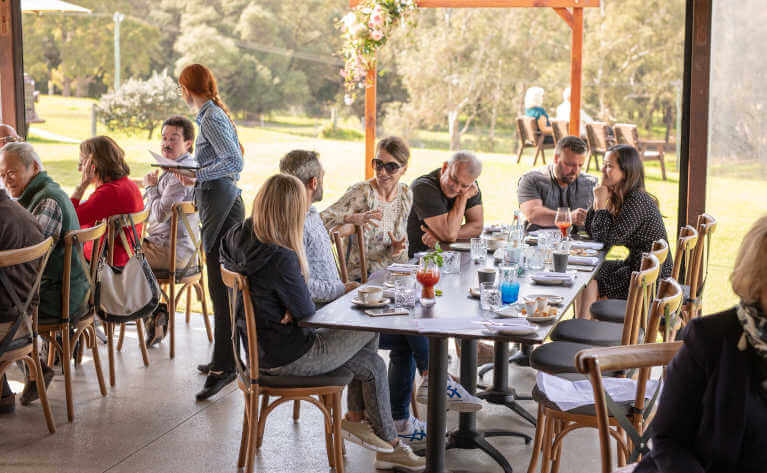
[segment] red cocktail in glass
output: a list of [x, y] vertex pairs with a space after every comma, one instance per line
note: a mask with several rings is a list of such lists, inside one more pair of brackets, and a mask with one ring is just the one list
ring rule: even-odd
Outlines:
[[431, 259], [425, 260], [421, 258], [418, 271], [417, 270], [416, 277], [417, 281], [422, 285], [421, 304], [427, 306], [432, 305], [434, 302], [435, 294], [434, 287], [438, 282], [440, 278], [439, 266], [433, 261]]

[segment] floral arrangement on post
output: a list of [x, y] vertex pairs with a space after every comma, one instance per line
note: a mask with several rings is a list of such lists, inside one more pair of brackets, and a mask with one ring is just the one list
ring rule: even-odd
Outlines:
[[349, 105], [354, 99], [357, 87], [362, 87], [362, 82], [366, 77], [368, 70], [376, 66], [376, 51], [385, 44], [395, 26], [410, 21], [410, 16], [417, 8], [415, 0], [361, 0], [359, 4], [339, 21], [337, 26], [342, 32], [344, 43], [342, 50], [345, 62], [344, 68], [340, 72], [345, 81], [346, 92], [345, 101]]

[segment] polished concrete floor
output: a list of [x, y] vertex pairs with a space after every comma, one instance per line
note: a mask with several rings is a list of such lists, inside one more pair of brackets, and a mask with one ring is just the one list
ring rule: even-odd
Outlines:
[[[63, 376], [57, 374], [48, 391], [57, 427], [55, 435], [48, 434], [39, 402], [23, 408], [19, 403], [14, 414], [0, 416], [0, 472], [79, 472], [83, 473], [110, 472], [235, 472], [240, 437], [243, 403], [239, 390], [232, 384], [208, 402], [195, 402], [194, 396], [205, 379], [195, 371], [196, 364], [207, 361], [211, 351], [199, 316], [194, 317], [190, 325], [184, 324], [182, 315], [178, 315], [176, 358], [169, 360], [167, 341], [150, 350], [151, 365], [144, 368], [133, 330], [128, 331], [124, 350], [117, 354], [117, 382], [105, 398], [100, 396], [92, 360], [88, 356], [74, 372], [75, 420], [67, 423]], [[300, 421], [294, 424], [290, 405], [280, 406], [268, 419], [264, 443], [256, 460], [255, 471], [266, 473], [329, 472], [320, 413], [314, 407], [304, 404]], [[583, 428], [566, 438], [561, 471], [565, 473], [599, 472], [599, 446], [595, 431]], [[505, 407], [486, 405], [478, 414], [479, 429], [508, 429], [534, 434], [534, 429]], [[503, 471], [489, 457], [478, 451], [450, 450], [447, 454], [448, 468], [459, 471], [493, 473]], [[532, 447], [515, 438], [496, 438], [491, 441], [506, 457], [517, 472], [526, 472]], [[353, 444], [347, 444], [346, 472], [373, 472], [374, 454]], [[536, 374], [529, 368], [511, 368], [511, 383], [528, 394]], [[21, 391], [21, 375], [15, 366], [8, 371], [14, 391]], [[100, 345], [104, 375], [108, 370], [105, 345]], [[457, 427], [457, 415], [449, 414], [448, 429]], [[534, 414], [536, 404], [528, 400], [523, 403]]]

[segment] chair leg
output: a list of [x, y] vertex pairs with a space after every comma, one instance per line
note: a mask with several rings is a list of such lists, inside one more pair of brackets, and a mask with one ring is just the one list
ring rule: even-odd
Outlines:
[[71, 367], [70, 363], [72, 350], [71, 349], [70, 328], [68, 324], [67, 324], [62, 331], [61, 335], [62, 339], [62, 352], [60, 356], [64, 374], [65, 382], [65, 390], [67, 413], [68, 422], [72, 422], [74, 418], [72, 392]]
[[332, 395], [333, 409], [333, 433], [335, 467], [336, 473], [344, 473], [344, 455], [345, 451], [343, 439], [341, 432], [342, 409], [341, 402], [342, 393], [337, 392]]
[[172, 360], [175, 356], [175, 325], [176, 305], [177, 303], [175, 289], [175, 284], [171, 283], [168, 286], [169, 301], [168, 299], [168, 314], [169, 320], [168, 324], [169, 336], [169, 356]]
[[149, 361], [148, 354], [145, 341], [144, 332], [143, 319], [139, 318], [140, 319], [136, 319], [136, 328], [138, 337], [138, 341], [142, 356], [143, 360], [145, 366], [149, 367]]
[[546, 418], [542, 450], [542, 456], [541, 473], [549, 473], [550, 469], [550, 463], [552, 451], [553, 434], [554, 426], [553, 427], [554, 419], [550, 417]]
[[[551, 473], [558, 473], [562, 451], [562, 447], [563, 441], [560, 441], [557, 446], [553, 453], [553, 462], [552, 466]], [[554, 438], [561, 432], [564, 426], [564, 421], [558, 419], [555, 423]]]
[[298, 421], [300, 417], [300, 402], [299, 400], [295, 400], [293, 406], [293, 419], [294, 421]]
[[543, 406], [539, 403], [536, 424], [536, 428], [531, 457], [528, 469], [528, 473], [534, 473], [537, 465], [538, 458], [541, 452], [543, 436], [546, 421]]
[[253, 473], [254, 461], [257, 447], [254, 448], [254, 438], [256, 435], [257, 426], [256, 421], [258, 419], [260, 424], [260, 419], [258, 407], [258, 389], [254, 388], [248, 393], [248, 403], [250, 415], [250, 418], [248, 434], [248, 446], [246, 458], [246, 467], [245, 469], [246, 473]]
[[107, 344], [108, 350], [109, 370], [110, 386], [115, 387], [115, 361], [114, 332], [115, 324], [111, 322], [104, 322], [104, 326], [106, 331]]
[[120, 327], [120, 331], [118, 339], [117, 347], [117, 351], [121, 351], [123, 347], [125, 333], [126, 329], [126, 324], [121, 322]]
[[27, 364], [28, 370], [35, 373], [35, 381], [37, 384], [37, 389], [47, 426], [50, 433], [55, 433], [56, 429], [50, 406], [48, 402], [47, 391], [44, 380], [42, 369], [40, 363], [39, 357], [36, 350], [34, 350], [32, 355], [27, 356], [23, 359]]
[[[107, 394], [105, 382], [101, 364], [97, 340], [94, 325], [86, 326], [85, 332], [90, 341], [90, 345], [93, 357], [93, 360], [99, 384], [100, 392], [102, 396], [106, 396]], [[81, 341], [81, 347], [83, 344]]]
[[327, 414], [323, 416], [324, 418], [325, 439], [326, 445], [326, 451], [330, 468], [334, 468], [334, 447], [333, 443], [332, 408], [332, 403], [330, 400], [330, 395], [319, 395], [321, 404], [326, 408]]
[[262, 444], [265, 425], [267, 415], [265, 413], [269, 403], [269, 396], [265, 394], [262, 394], [261, 413], [257, 418], [257, 430], [256, 445], [256, 449], [260, 449]]
[[249, 431], [250, 414], [249, 409], [249, 399], [247, 393], [244, 393], [244, 401], [243, 424], [241, 436], [241, 442], [238, 457], [238, 461], [237, 465], [239, 469], [245, 466], [247, 453], [249, 446], [249, 439], [248, 435]]
[[[52, 339], [48, 343], [48, 350], [47, 365], [49, 368], [53, 368], [55, 363], [56, 349], [55, 345], [52, 340], [55, 339], [55, 333], [50, 335], [52, 335]], [[44, 344], [44, 339], [43, 342]]]
[[522, 156], [525, 148], [524, 141], [522, 141], [518, 152], [517, 163], [518, 164], [521, 162]]
[[418, 419], [421, 419], [418, 404], [416, 400], [416, 391], [417, 387], [415, 385], [415, 381], [411, 392], [411, 396], [410, 403], [412, 412], [414, 417]]
[[190, 323], [191, 305], [191, 285], [187, 285], [186, 288], [186, 297], [185, 318], [185, 322], [187, 325]]
[[664, 181], [668, 179], [667, 178], [665, 166], [665, 162], [664, 155], [660, 154], [658, 159], [659, 159], [662, 174], [662, 178]]
[[212, 332], [209, 318], [207, 312], [207, 307], [204, 286], [202, 286], [202, 281], [199, 283], [195, 283], [194, 287], [199, 301], [200, 300], [202, 307], [202, 314], [207, 336], [211, 344], [213, 341], [213, 336]]

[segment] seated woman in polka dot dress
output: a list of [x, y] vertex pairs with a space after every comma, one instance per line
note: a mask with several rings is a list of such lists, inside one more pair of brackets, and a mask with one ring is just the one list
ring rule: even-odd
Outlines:
[[[590, 305], [599, 297], [618, 299], [627, 299], [631, 273], [640, 269], [642, 254], [651, 250], [654, 241], [661, 239], [669, 240], [658, 205], [657, 199], [645, 190], [643, 163], [637, 150], [633, 147], [626, 145], [617, 145], [609, 149], [605, 156], [602, 172], [603, 176], [600, 185], [594, 188], [594, 202], [586, 217], [586, 230], [593, 240], [604, 243], [607, 252], [611, 246], [626, 246], [629, 250], [629, 256], [623, 261], [605, 261], [594, 279], [583, 292], [580, 307], [580, 317], [588, 317]], [[661, 269], [660, 278], [670, 277], [673, 265], [670, 253]]]

